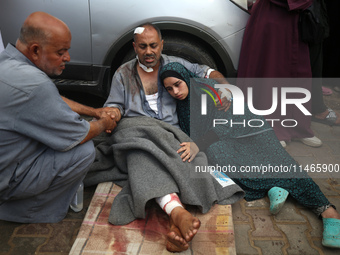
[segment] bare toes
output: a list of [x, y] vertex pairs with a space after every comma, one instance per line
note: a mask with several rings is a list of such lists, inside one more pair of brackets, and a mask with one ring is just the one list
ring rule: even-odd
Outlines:
[[170, 252], [181, 252], [187, 250], [189, 246], [188, 247], [188, 244], [186, 248], [177, 246], [172, 243], [169, 240], [166, 245], [166, 249]]
[[178, 252], [182, 251], [187, 250], [189, 246], [187, 242], [180, 236], [180, 234], [179, 229], [177, 233], [177, 231], [172, 231], [167, 234], [168, 241], [166, 247], [168, 251], [173, 252]]

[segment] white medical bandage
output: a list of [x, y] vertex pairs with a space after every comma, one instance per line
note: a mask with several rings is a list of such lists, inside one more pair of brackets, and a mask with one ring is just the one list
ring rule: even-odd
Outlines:
[[232, 96], [231, 92], [227, 90], [224, 88], [220, 88], [219, 91], [221, 91], [222, 95], [221, 93], [221, 99], [224, 97], [226, 97], [228, 101], [232, 101]]
[[145, 28], [143, 27], [138, 27], [134, 30], [134, 34], [142, 34], [144, 32]]
[[214, 69], [210, 69], [212, 68], [208, 69], [207, 74], [206, 72], [205, 78], [209, 78], [209, 77], [211, 73], [212, 72], [216, 70]]
[[153, 68], [149, 67], [146, 66], [142, 64], [139, 60], [138, 55], [136, 57], [138, 61], [139, 66], [144, 70], [144, 71], [150, 73], [148, 72], [153, 72], [154, 71]]
[[156, 198], [156, 201], [165, 212], [170, 216], [171, 213], [173, 209], [179, 206], [183, 208], [183, 206], [180, 201], [178, 196], [176, 193], [172, 193], [161, 197]]

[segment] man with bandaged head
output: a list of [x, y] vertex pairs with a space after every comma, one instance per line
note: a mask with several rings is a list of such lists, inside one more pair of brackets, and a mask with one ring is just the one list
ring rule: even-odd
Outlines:
[[[137, 27], [134, 31], [134, 39], [133, 46], [136, 54], [136, 58], [122, 65], [116, 72], [113, 77], [110, 94], [105, 104], [106, 107], [112, 107], [117, 119], [131, 117], [148, 116], [165, 122], [179, 128], [178, 120], [176, 110], [176, 102], [164, 88], [159, 78], [159, 70], [165, 65], [171, 62], [177, 62], [182, 64], [190, 71], [203, 78], [225, 78], [222, 74], [206, 65], [194, 64], [178, 57], [162, 54], [163, 46], [163, 42], [160, 30], [152, 24], [147, 23]], [[190, 242], [197, 232], [200, 226], [200, 221], [185, 209], [176, 193], [166, 195], [156, 198], [156, 201], [161, 207], [170, 217], [170, 231], [167, 236], [168, 237], [167, 248], [169, 251], [176, 252], [188, 249]], [[182, 154], [181, 155], [183, 161], [191, 161], [191, 154]], [[182, 153], [182, 146], [177, 152]]]

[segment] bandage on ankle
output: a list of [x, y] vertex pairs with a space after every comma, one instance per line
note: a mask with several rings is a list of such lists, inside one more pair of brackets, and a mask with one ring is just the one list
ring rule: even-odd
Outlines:
[[156, 201], [165, 212], [170, 216], [171, 213], [173, 209], [179, 206], [183, 208], [183, 206], [177, 194], [175, 193], [170, 193], [172, 194], [164, 195], [166, 196], [156, 198]]

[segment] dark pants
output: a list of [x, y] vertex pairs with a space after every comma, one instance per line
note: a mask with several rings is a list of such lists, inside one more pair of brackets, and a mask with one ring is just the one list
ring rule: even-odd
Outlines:
[[[323, 58], [323, 77], [335, 77], [340, 78], [340, 46], [339, 48], [340, 42], [340, 14], [339, 16], [340, 1], [332, 0], [325, 0], [327, 10], [329, 26], [329, 37], [324, 40], [323, 47], [324, 52], [323, 53], [324, 57]], [[332, 85], [339, 86], [339, 84], [330, 84]]]
[[313, 80], [312, 85], [311, 97], [312, 103], [312, 113], [313, 115], [321, 113], [326, 111], [327, 107], [324, 103], [322, 89], [322, 82], [323, 58], [323, 47], [322, 43], [318, 44], [310, 44], [309, 47], [310, 54], [310, 58], [312, 73]]

